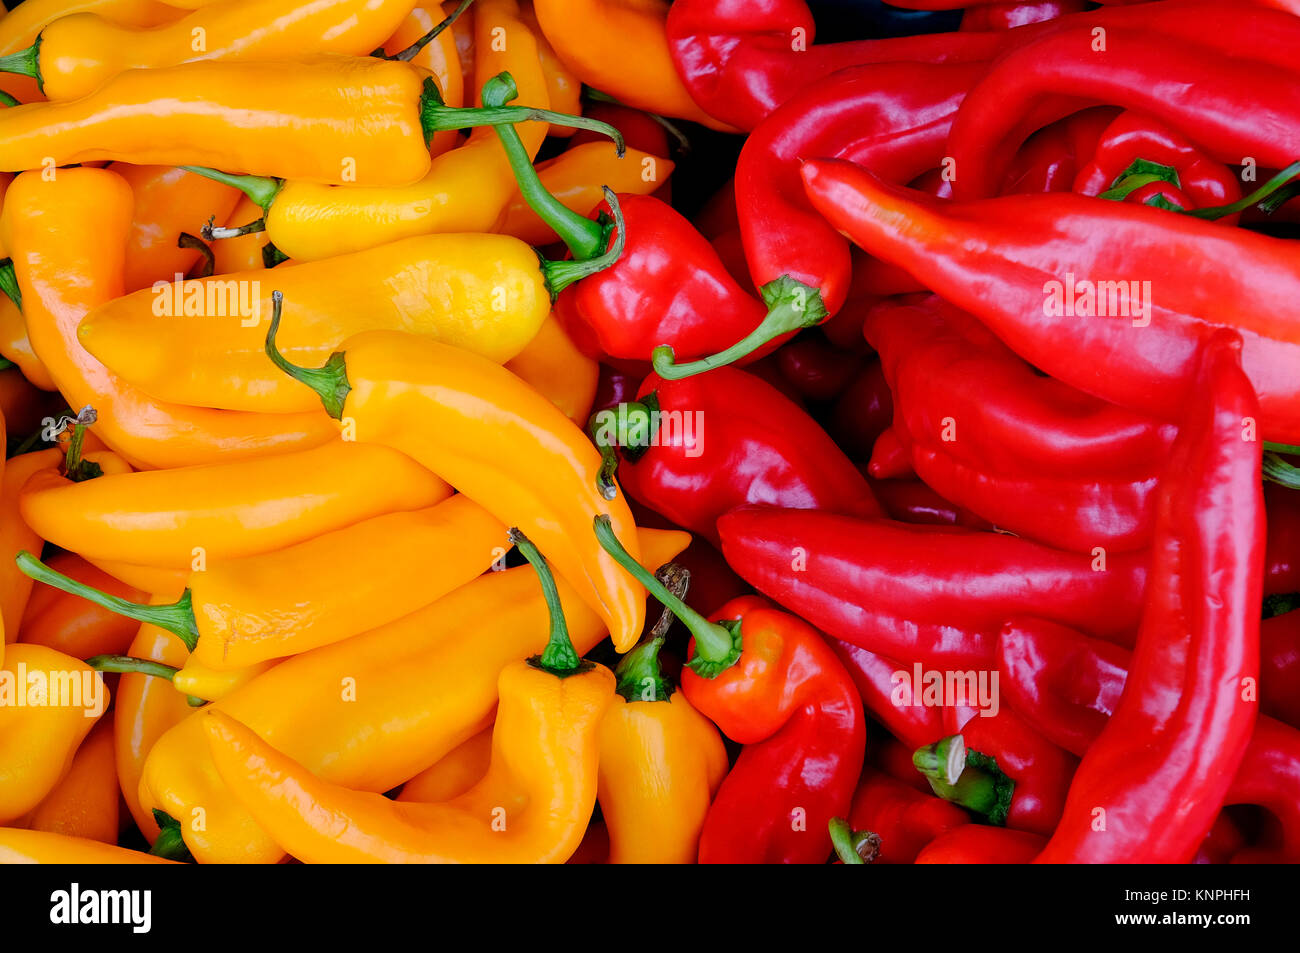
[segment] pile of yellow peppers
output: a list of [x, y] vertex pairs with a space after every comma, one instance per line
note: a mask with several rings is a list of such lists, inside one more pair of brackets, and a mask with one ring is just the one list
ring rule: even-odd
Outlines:
[[[728, 767], [719, 731], [682, 698], [626, 691], [609, 669], [580, 658], [608, 636], [619, 653], [636, 648], [646, 622], [646, 590], [597, 543], [592, 520], [606, 516], [625, 549], [652, 571], [687, 547], [687, 533], [637, 527], [625, 499], [599, 492], [600, 455], [582, 430], [595, 398], [597, 371], [551, 315], [552, 294], [532, 248], [557, 239], [521, 196], [506, 154], [512, 143], [535, 158], [548, 139], [555, 156], [537, 164], [542, 181], [570, 210], [589, 216], [606, 193], [647, 194], [665, 185], [672, 161], [593, 138], [559, 149], [581, 114], [584, 82], [637, 107], [698, 119], [670, 71], [654, 102], [616, 55], [595, 56], [585, 25], [601, 5], [560, 0], [316, 0], [26, 0], [0, 19], [1, 88], [19, 104], [0, 111], [0, 198], [0, 428], [12, 451], [0, 466], [0, 862], [564, 862], [583, 854], [603, 862], [693, 862], [708, 802]], [[461, 130], [457, 108], [531, 108], [509, 139], [492, 126]], [[645, 13], [625, 4], [611, 30], [641, 28]]]

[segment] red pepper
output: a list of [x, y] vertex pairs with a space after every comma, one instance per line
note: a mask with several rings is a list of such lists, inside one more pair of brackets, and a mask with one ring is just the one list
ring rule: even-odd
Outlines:
[[959, 28], [964, 32], [980, 31], [1007, 30], [1029, 24], [1053, 20], [1066, 15], [1083, 11], [1089, 4], [1084, 0], [1034, 0], [1034, 2], [998, 2], [967, 6]]
[[1021, 356], [1046, 373], [1085, 392], [1135, 410], [1175, 421], [1193, 399], [1199, 347], [1204, 331], [1227, 323], [1244, 338], [1244, 367], [1260, 397], [1260, 437], [1285, 443], [1300, 443], [1300, 327], [1292, 305], [1300, 296], [1300, 276], [1292, 243], [1151, 208], [1067, 194], [1009, 196], [977, 202], [942, 202], [887, 184], [866, 170], [841, 161], [806, 162], [802, 173], [814, 205], [866, 250], [903, 266], [948, 301], [974, 314]]
[[[1118, 706], [1131, 662], [1131, 652], [1039, 620], [1015, 620], [1003, 630], [999, 652], [1000, 683], [1008, 703], [1059, 745], [1082, 755], [1098, 738]], [[1262, 714], [1255, 722], [1253, 733], [1232, 783], [1223, 798], [1225, 804], [1255, 804], [1268, 808], [1277, 818], [1281, 831], [1279, 850], [1291, 862], [1300, 861], [1300, 804], [1294, 795], [1300, 782], [1300, 730]], [[1179, 701], [1171, 688], [1147, 699], [1167, 708]], [[1261, 647], [1266, 659], [1270, 644], [1265, 632], [1274, 620], [1266, 620], [1261, 627]], [[1261, 705], [1267, 712], [1266, 685], [1261, 687]], [[1293, 635], [1292, 652], [1298, 646]]]
[[1260, 704], [1262, 712], [1300, 729], [1300, 610], [1293, 610], [1262, 621], [1260, 629]]
[[1097, 107], [1080, 111], [1033, 134], [1014, 157], [999, 194], [1037, 193], [1069, 191], [1073, 188], [1080, 168], [1089, 162], [1095, 153], [1100, 136], [1118, 112], [1111, 107]]
[[880, 361], [873, 359], [862, 366], [836, 399], [827, 421], [827, 428], [839, 447], [853, 460], [867, 460], [877, 438], [889, 426], [893, 416], [892, 397]]
[[667, 382], [652, 374], [642, 384], [636, 401], [592, 418], [598, 445], [604, 447], [611, 463], [615, 445], [623, 450], [618, 479], [630, 497], [684, 528], [717, 542], [717, 517], [744, 503], [766, 503], [804, 509], [820, 509], [865, 516], [881, 512], [864, 478], [809, 416], [763, 381], [736, 368], [721, 368], [706, 377]]
[[882, 432], [874, 444], [868, 464], [868, 471], [871, 477], [879, 480], [892, 479], [916, 479], [916, 474], [912, 467], [910, 450], [895, 427], [891, 425]]
[[1300, 493], [1273, 483], [1265, 483], [1264, 494], [1267, 523], [1267, 539], [1264, 595], [1276, 595], [1300, 592]]
[[[1002, 56], [970, 93], [952, 130], [949, 152], [959, 172], [954, 184], [957, 198], [980, 198], [995, 195], [1011, 156], [1032, 130], [1077, 110], [1079, 101], [1104, 102], [1147, 113], [1200, 144], [1211, 157], [1230, 165], [1252, 156], [1262, 166], [1284, 168], [1300, 154], [1300, 78], [1296, 57], [1300, 49], [1300, 17], [1241, 3], [1212, 2], [1181, 4], [1168, 2], [1109, 13], [1110, 18], [1085, 14], [1083, 19], [1044, 25], [1048, 29]], [[1160, 20], [1156, 30], [1143, 25], [1145, 7]], [[1104, 27], [1104, 49], [1094, 30]]]
[[[1131, 111], [1125, 111], [1115, 118], [1101, 135], [1092, 161], [1080, 170], [1072, 188], [1074, 192], [1146, 204], [1152, 194], [1161, 194], [1170, 199], [1180, 199], [1181, 208], [1211, 208], [1234, 203], [1242, 197], [1240, 179], [1227, 165], [1209, 158], [1187, 138], [1156, 119]], [[1222, 224], [1235, 225], [1241, 216], [1231, 215], [1218, 220]]]
[[914, 862], [918, 853], [936, 838], [958, 827], [969, 824], [969, 817], [958, 807], [937, 797], [925, 794], [885, 774], [868, 767], [864, 771], [850, 809], [849, 820], [854, 829], [872, 831], [880, 837], [880, 848], [874, 863], [910, 864]]
[[1227, 811], [1221, 811], [1199, 849], [1193, 863], [1225, 864], [1245, 846], [1246, 840], [1240, 826]]
[[[1078, 759], [1046, 739], [1010, 709], [998, 708], [991, 714], [984, 712], [966, 722], [960, 733], [936, 743], [943, 753], [955, 748], [963, 754], [959, 778], [944, 778], [946, 765], [917, 762], [918, 768], [931, 780], [935, 793], [985, 816], [991, 823], [1050, 836], [1059, 821]], [[929, 752], [929, 746], [917, 753]]]
[[833, 400], [843, 393], [864, 363], [857, 354], [834, 347], [825, 337], [816, 332], [806, 332], [777, 350], [772, 356], [782, 374], [793, 386], [803, 399], [815, 402], [824, 402]]
[[692, 633], [690, 660], [682, 673], [681, 688], [692, 706], [715, 722], [726, 736], [745, 747], [716, 794], [705, 821], [699, 848], [700, 863], [824, 863], [832, 851], [828, 823], [847, 812], [863, 762], [866, 728], [860, 699], [849, 675], [814, 628], [758, 597], [741, 597], [720, 608], [709, 622], [686, 606], [622, 549], [604, 517], [596, 518], [596, 532], [603, 546], [675, 614]]
[[759, 590], [829, 634], [888, 657], [933, 667], [978, 667], [991, 661], [1002, 622], [1008, 614], [1029, 612], [1083, 628], [1103, 638], [1128, 639], [1138, 621], [1146, 572], [1146, 554], [1113, 554], [1101, 565], [1087, 557], [1065, 553], [1007, 535], [839, 516], [822, 512], [746, 506], [721, 516], [717, 524], [725, 557], [736, 572]]
[[899, 522], [949, 526], [959, 526], [982, 531], [994, 530], [992, 523], [945, 499], [919, 480], [882, 480], [868, 479], [873, 491], [890, 518]]
[[967, 825], [955, 829], [931, 842], [916, 858], [916, 864], [1020, 864], [1029, 862], [1041, 851], [1046, 840], [1043, 836], [1029, 832], [979, 825]]
[[848, 672], [857, 688], [865, 709], [893, 735], [901, 739], [912, 749], [928, 743], [943, 731], [943, 708], [921, 704], [921, 699], [909, 697], [905, 699], [900, 695], [897, 673], [902, 672], [910, 677], [908, 667], [856, 645], [834, 638], [827, 638], [828, 643]]
[[1087, 752], [1073, 782], [1060, 825], [1038, 860], [1044, 862], [1188, 862], [1210, 827], [1246, 749], [1259, 705], [1243, 685], [1257, 684], [1264, 521], [1259, 476], [1261, 445], [1243, 435], [1243, 420], [1259, 415], [1258, 402], [1240, 365], [1240, 340], [1224, 331], [1207, 340], [1193, 398], [1171, 455], [1158, 500], [1157, 533], [1147, 599], [1127, 684], [1111, 719]]
[[895, 401], [894, 434], [901, 440], [915, 473], [943, 497], [1016, 534], [1067, 550], [1090, 553], [1096, 546], [1115, 551], [1146, 546], [1151, 532], [1154, 486], [1177, 428], [1100, 401], [1037, 373], [969, 316], [933, 298], [914, 305], [885, 304], [869, 312], [863, 331], [879, 353]]
[[[929, 783], [917, 770], [913, 761], [913, 756], [916, 746], [908, 746], [894, 737], [888, 736], [882, 740], [871, 745], [871, 764], [894, 779], [927, 795], [934, 796]], [[942, 709], [933, 709], [939, 712], [939, 718], [942, 722]]]
[[991, 59], [1005, 41], [1005, 34], [939, 34], [814, 45], [815, 23], [804, 0], [677, 0], [670, 9], [667, 27], [670, 50], [679, 73], [695, 101], [709, 114], [741, 130], [753, 130], [761, 121], [800, 90], [839, 70], [871, 63], [908, 63], [981, 62]]

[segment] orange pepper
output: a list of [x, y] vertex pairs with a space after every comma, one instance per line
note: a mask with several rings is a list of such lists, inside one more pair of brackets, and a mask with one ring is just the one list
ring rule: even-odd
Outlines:
[[281, 0], [223, 0], [162, 26], [143, 29], [119, 24], [93, 13], [83, 12], [61, 17], [40, 30], [39, 43], [0, 60], [0, 68], [36, 78], [48, 100], [69, 100], [88, 95], [126, 70], [160, 68], [198, 61], [215, 60], [253, 62], [292, 59], [318, 53], [367, 55], [390, 34], [408, 13], [414, 0], [316, 0], [310, 4], [287, 5]]
[[534, 0], [534, 10], [542, 31], [561, 60], [586, 84], [612, 96], [627, 105], [664, 116], [685, 119], [722, 131], [735, 131], [709, 116], [695, 104], [678, 75], [671, 58], [665, 31], [669, 0]]
[[79, 745], [108, 706], [108, 693], [101, 676], [84, 663], [47, 647], [17, 643], [8, 646], [0, 673], [0, 823], [8, 823], [26, 815], [44, 799], [67, 772]]
[[[619, 194], [647, 195], [656, 191], [673, 171], [675, 164], [669, 159], [645, 153], [629, 147], [620, 159], [614, 142], [579, 143], [565, 152], [536, 166], [537, 173], [543, 184], [565, 207], [587, 218], [604, 202], [603, 187], [608, 187]], [[535, 245], [546, 245], [558, 241], [558, 236], [529, 205], [517, 188], [495, 230]]]
[[119, 834], [119, 792], [115, 763], [113, 725], [107, 718], [96, 724], [77, 750], [70, 769], [28, 817], [25, 826], [32, 830], [42, 831], [115, 845]]
[[[453, 29], [446, 29], [422, 48], [408, 61], [429, 71], [434, 76], [446, 105], [453, 107], [463, 106], [465, 99], [465, 84]], [[447, 17], [441, 5], [431, 0], [425, 0], [416, 4], [382, 47], [386, 55], [393, 56], [405, 50], [428, 33]], [[462, 135], [456, 130], [443, 130], [434, 134], [429, 141], [430, 154], [435, 157], [460, 144]]]
[[124, 291], [130, 292], [149, 287], [158, 281], [171, 282], [178, 274], [186, 275], [199, 259], [199, 250], [177, 246], [181, 233], [197, 236], [205, 222], [214, 217], [220, 221], [226, 220], [242, 197], [238, 190], [176, 167], [118, 164], [112, 169], [131, 186], [134, 197], [134, 212], [126, 247]]
[[20, 505], [24, 521], [43, 538], [90, 559], [106, 559], [172, 569], [201, 569], [207, 562], [269, 552], [381, 514], [425, 508], [451, 495], [448, 485], [394, 449], [338, 440], [311, 450], [259, 459], [168, 470], [112, 474], [75, 484], [52, 472], [35, 475], [23, 488]]
[[[26, 643], [43, 645], [82, 660], [101, 654], [120, 654], [125, 652], [139, 628], [138, 624], [102, 607], [48, 586], [37, 586], [29, 598], [18, 633], [20, 640]], [[147, 598], [147, 594], [120, 582], [73, 553], [64, 552], [53, 556], [47, 561], [51, 567], [85, 585], [92, 586], [118, 598], [136, 602]]]
[[38, 388], [47, 391], [55, 391], [55, 386], [47, 368], [36, 355], [29, 339], [25, 320], [19, 308], [6, 294], [0, 293], [0, 356], [15, 364], [23, 376]]
[[[270, 268], [265, 252], [268, 248], [274, 251], [274, 246], [267, 242], [265, 234], [259, 229], [231, 237], [210, 242], [210, 246], [214, 259], [214, 275], [225, 275], [246, 271]], [[237, 228], [262, 221], [262, 209], [256, 202], [246, 196], [242, 196], [227, 219]]]
[[[523, 567], [485, 574], [427, 607], [370, 632], [290, 658], [212, 706], [242, 723], [325, 780], [360, 791], [389, 791], [484, 729], [493, 720], [499, 674], [508, 664], [539, 652], [546, 644], [550, 618], [532, 569]], [[192, 716], [159, 738], [147, 760], [141, 790], [144, 807], [161, 809], [180, 822], [186, 845], [199, 862], [275, 862], [284, 854], [221, 780], [207, 748], [202, 720]], [[558, 583], [571, 636], [577, 652], [587, 652], [606, 636], [602, 622], [561, 579]], [[686, 533], [639, 530], [645, 561], [656, 566], [678, 554], [689, 539]]]
[[493, 729], [489, 726], [445, 755], [405, 784], [396, 800], [410, 802], [438, 802], [451, 800], [469, 790], [486, 775], [491, 762]]
[[[164, 680], [145, 674], [125, 673], [120, 676], [113, 714], [117, 776], [122, 796], [138, 828], [150, 844], [158, 837], [159, 828], [151, 812], [141, 806], [140, 783], [145, 761], [158, 738], [194, 712], [185, 697]], [[126, 654], [179, 668], [185, 664], [189, 652], [178, 638], [165, 630], [147, 624], [141, 625]], [[179, 587], [161, 591], [154, 602], [169, 602], [180, 593]]]
[[91, 840], [44, 832], [0, 827], [0, 864], [75, 864], [79, 865], [100, 864], [104, 865], [170, 863], [175, 862], [145, 853], [117, 847]]
[[133, 204], [132, 191], [123, 179], [107, 169], [63, 169], [49, 182], [36, 173], [21, 174], [9, 188], [0, 220], [0, 235], [13, 257], [23, 297], [28, 332], [34, 348], [72, 407], [94, 406], [98, 413], [97, 431], [108, 445], [138, 466], [169, 467], [299, 449], [327, 442], [333, 429], [322, 414], [274, 415], [226, 413], [162, 404], [125, 385], [85, 351], [76, 340], [76, 327], [90, 310], [121, 295], [124, 252]]
[[171, 570], [130, 564], [117, 561], [100, 559], [87, 559], [87, 561], [119, 582], [142, 592], [153, 593], [168, 591], [182, 591], [188, 574], [181, 570]]
[[0, 415], [6, 420], [11, 438], [21, 438], [36, 430], [44, 417], [51, 417], [65, 407], [61, 396], [39, 388], [27, 379], [18, 367], [0, 370]]
[[39, 535], [28, 526], [21, 516], [19, 505], [21, 489], [31, 475], [41, 470], [59, 465], [64, 455], [56, 447], [10, 458], [5, 465], [0, 483], [0, 617], [3, 621], [6, 642], [16, 641], [21, 620], [33, 586], [32, 580], [18, 569], [15, 559], [19, 552], [38, 549], [41, 542]]
[[599, 364], [582, 353], [574, 344], [558, 320], [550, 314], [530, 343], [515, 357], [506, 364], [506, 368], [546, 397], [572, 421], [580, 427], [586, 426], [595, 397], [599, 376]]
[[[551, 108], [557, 111], [577, 115], [583, 113], [582, 94], [582, 82], [564, 63], [557, 55], [540, 29], [532, 3], [525, 0], [520, 5], [520, 17], [532, 29], [537, 41], [539, 60], [546, 79]], [[571, 136], [577, 131], [571, 126], [552, 125], [548, 135], [564, 138]]]

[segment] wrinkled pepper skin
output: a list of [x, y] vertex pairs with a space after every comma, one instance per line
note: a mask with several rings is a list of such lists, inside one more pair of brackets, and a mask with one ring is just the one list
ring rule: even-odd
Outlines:
[[661, 418], [673, 424], [662, 426], [656, 443], [634, 462], [625, 455], [619, 467], [619, 481], [629, 496], [680, 526], [718, 542], [717, 520], [734, 507], [751, 503], [820, 510], [865, 517], [882, 513], [865, 479], [804, 411], [761, 379], [738, 369], [726, 367], [674, 382], [651, 375], [640, 385], [638, 401], [655, 394], [662, 414], [678, 416]]
[[742, 651], [737, 662], [711, 680], [684, 668], [681, 688], [692, 705], [715, 722], [728, 738], [745, 746], [710, 806], [700, 841], [699, 863], [824, 863], [830, 854], [829, 819], [847, 812], [862, 764], [866, 732], [861, 701], [852, 679], [815, 629], [759, 597], [745, 596], [724, 605], [711, 617], [715, 620], [741, 620]]
[[[485, 574], [433, 604], [370, 632], [288, 659], [210, 707], [226, 713], [324, 781], [358, 791], [385, 792], [412, 777], [489, 725], [497, 702], [497, 675], [510, 663], [538, 653], [546, 644], [550, 618], [532, 569], [523, 567]], [[180, 822], [187, 848], [202, 863], [276, 863], [284, 853], [223, 783], [207, 750], [204, 727], [193, 715], [162, 736], [148, 755], [140, 788], [144, 808], [164, 810]], [[571, 637], [579, 654], [588, 651], [607, 635], [603, 623], [562, 580], [557, 580]], [[689, 542], [685, 533], [641, 530], [641, 541], [646, 561], [655, 567], [672, 559]], [[198, 807], [203, 807], [203, 830], [193, 824]]]
[[[1264, 440], [1300, 443], [1300, 385], [1293, 369], [1300, 364], [1300, 325], [1289, 304], [1300, 296], [1300, 277], [1289, 242], [1140, 205], [1102, 201], [1066, 193], [1010, 196], [975, 202], [940, 202], [912, 190], [893, 187], [867, 171], [842, 162], [814, 160], [803, 166], [803, 177], [814, 206], [865, 250], [903, 267], [945, 299], [975, 315], [1028, 362], [1065, 383], [1121, 406], [1176, 421], [1191, 398], [1200, 338], [1211, 328], [1229, 326], [1244, 338], [1243, 364], [1261, 403], [1260, 431]], [[1076, 314], [1071, 281], [1120, 283], [1138, 279], [1139, 294], [1122, 301], [1114, 287], [1116, 303], [1089, 309], [1081, 297]], [[1051, 283], [1056, 282], [1060, 307], [1052, 306]], [[1107, 316], [1086, 316], [1087, 310], [1108, 312]], [[1228, 263], [1250, 261], [1249, 270]], [[1143, 279], [1151, 293], [1141, 294]]]
[[741, 507], [718, 520], [723, 551], [732, 567], [756, 588], [827, 633], [893, 659], [905, 659], [935, 667], [978, 667], [991, 661], [1003, 619], [1011, 612], [1030, 612], [1087, 630], [1100, 637], [1121, 642], [1131, 639], [1141, 613], [1147, 554], [1112, 554], [1103, 563], [1085, 556], [1065, 553], [1010, 536], [955, 528], [856, 519], [824, 513], [765, 507]]
[[251, 555], [281, 548], [386, 512], [417, 510], [450, 497], [450, 486], [393, 449], [338, 440], [325, 446], [295, 454], [169, 470], [111, 474], [75, 484], [63, 478], [27, 481], [20, 502], [23, 519], [40, 537], [91, 559], [115, 560], [171, 569], [190, 569], [200, 555], [207, 560]]
[[455, 799], [440, 803], [393, 802], [378, 793], [358, 792], [324, 781], [270, 746], [248, 728], [220, 710], [201, 717], [217, 771], [228, 786], [286, 852], [307, 863], [563, 863], [577, 850], [596, 802], [599, 727], [613, 695], [615, 680], [609, 669], [599, 666], [561, 678], [522, 660], [507, 665], [500, 673], [491, 765], [482, 781]]
[[336, 431], [320, 412], [290, 415], [234, 414], [159, 403], [120, 380], [82, 348], [77, 339], [77, 326], [91, 310], [122, 295], [123, 256], [134, 203], [130, 187], [111, 171], [81, 168], [61, 170], [54, 181], [45, 182], [38, 173], [19, 175], [6, 194], [0, 225], [0, 239], [13, 257], [32, 345], [71, 407], [93, 406], [99, 414], [95, 430], [105, 443], [135, 465], [174, 467], [304, 449], [326, 443]]
[[[1243, 691], [1244, 684], [1257, 682], [1259, 671], [1259, 612], [1264, 544], [1264, 518], [1259, 476], [1261, 444], [1243, 434], [1243, 419], [1257, 416], [1260, 407], [1240, 364], [1241, 342], [1226, 331], [1208, 340], [1196, 382], [1198, 397], [1190, 403], [1161, 488], [1148, 597], [1127, 683], [1114, 714], [1084, 757], [1071, 787], [1062, 821], [1037, 862], [1185, 862], [1191, 860], [1210, 827], [1247, 747], [1258, 709], [1256, 693]], [[1104, 826], [1098, 829], [1098, 808], [1104, 812]]]
[[[315, 411], [320, 403], [313, 391], [279, 371], [265, 356], [265, 338], [272, 311], [271, 292], [280, 291], [287, 302], [277, 345], [292, 361], [310, 366], [321, 364], [344, 340], [361, 331], [387, 329], [422, 335], [502, 363], [516, 356], [535, 336], [551, 310], [550, 297], [533, 248], [509, 236], [448, 234], [423, 236], [317, 262], [279, 265], [273, 273], [257, 270], [181, 282], [161, 289], [144, 289], [105, 304], [88, 315], [77, 329], [81, 345], [122, 379], [158, 400], [203, 407], [279, 414]], [[190, 298], [192, 308], [160, 307], [160, 302], [180, 304]]]

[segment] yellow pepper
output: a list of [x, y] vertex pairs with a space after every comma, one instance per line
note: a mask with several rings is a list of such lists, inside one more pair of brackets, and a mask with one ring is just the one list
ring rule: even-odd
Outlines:
[[[407, 61], [432, 73], [442, 94], [445, 104], [452, 107], [464, 105], [465, 80], [457, 50], [454, 28], [443, 31]], [[403, 52], [430, 32], [454, 12], [445, 15], [441, 5], [431, 0], [424, 0], [414, 6], [382, 47], [386, 55], [393, 57]], [[460, 144], [462, 134], [455, 130], [445, 130], [434, 133], [429, 142], [431, 156], [437, 156]], [[454, 22], [462, 23], [466, 16], [472, 15], [472, 10], [468, 10]]]
[[7, 823], [27, 814], [44, 799], [68, 770], [79, 745], [108, 706], [109, 698], [101, 676], [85, 663], [44, 646], [21, 643], [8, 645], [0, 671], [0, 823]]
[[438, 802], [450, 800], [464, 793], [484, 778], [491, 763], [493, 731], [490, 726], [460, 745], [404, 784], [396, 800], [418, 802]]
[[119, 832], [119, 792], [115, 766], [113, 726], [108, 720], [99, 720], [78, 748], [69, 770], [27, 818], [23, 826], [32, 830], [45, 831], [116, 845]]
[[585, 427], [589, 418], [599, 380], [599, 364], [578, 349], [557, 319], [549, 315], [531, 342], [514, 358], [505, 365], [507, 369], [545, 396], [575, 424]]
[[281, 329], [282, 350], [297, 363], [320, 364], [347, 338], [362, 331], [384, 329], [405, 331], [471, 351], [499, 364], [516, 356], [533, 339], [550, 311], [551, 295], [533, 248], [509, 236], [482, 234], [442, 234], [417, 237], [323, 261], [279, 266], [272, 273], [253, 271], [157, 286], [115, 299], [86, 316], [77, 331], [81, 345], [118, 376], [156, 399], [193, 406], [276, 413], [318, 411], [319, 400], [312, 390], [278, 371], [265, 355], [266, 322], [272, 311], [272, 289], [282, 292], [291, 305]]
[[256, 554], [287, 546], [383, 513], [424, 508], [450, 496], [449, 486], [394, 449], [336, 441], [312, 450], [258, 459], [169, 470], [114, 474], [78, 483], [52, 478], [27, 484], [19, 502], [24, 521], [42, 538], [91, 559], [117, 560], [170, 569], [196, 569], [212, 561]]
[[280, 660], [275, 659], [252, 663], [239, 668], [213, 669], [196, 660], [193, 653], [171, 679], [174, 690], [188, 697], [208, 701], [216, 701], [226, 696], [275, 666]]
[[[485, 728], [493, 720], [499, 675], [506, 666], [541, 651], [548, 641], [549, 615], [534, 574], [526, 567], [485, 574], [429, 606], [359, 636], [293, 657], [210, 707], [227, 714], [324, 779], [358, 791], [385, 792], [401, 784]], [[144, 807], [160, 809], [179, 821], [186, 844], [199, 862], [275, 862], [284, 854], [223, 783], [206, 748], [204, 728], [196, 713], [158, 739], [148, 758], [140, 788]], [[579, 653], [588, 651], [606, 635], [602, 622], [561, 579], [559, 589], [573, 644]], [[684, 532], [639, 531], [644, 558], [652, 567], [672, 559], [690, 539]]]
[[27, 333], [26, 323], [17, 305], [5, 294], [0, 294], [0, 356], [16, 364], [27, 380], [43, 390], [52, 391], [56, 389], [48, 370], [36, 355]]
[[168, 863], [174, 862], [159, 857], [90, 840], [53, 833], [0, 827], [0, 864], [106, 864], [110, 865]]
[[44, 27], [34, 45], [0, 58], [0, 69], [34, 77], [50, 101], [75, 99], [90, 94], [116, 76], [131, 69], [154, 69], [203, 60], [250, 61], [292, 60], [316, 53], [364, 55], [374, 50], [409, 13], [415, 0], [319, 0], [289, 6], [281, 0], [224, 0], [162, 26], [143, 29], [114, 22], [95, 13], [83, 12], [64, 16]]
[[264, 829], [290, 854], [307, 863], [563, 863], [577, 850], [597, 799], [597, 733], [613, 694], [615, 680], [608, 668], [581, 660], [568, 635], [555, 586], [542, 559], [528, 540], [515, 534], [516, 544], [539, 572], [551, 616], [551, 635], [541, 655], [506, 665], [498, 679], [499, 710], [493, 730], [491, 761], [486, 777], [465, 793], [445, 803], [397, 803], [375, 793], [357, 792], [322, 780], [229, 716], [216, 710], [202, 719], [217, 772]]

